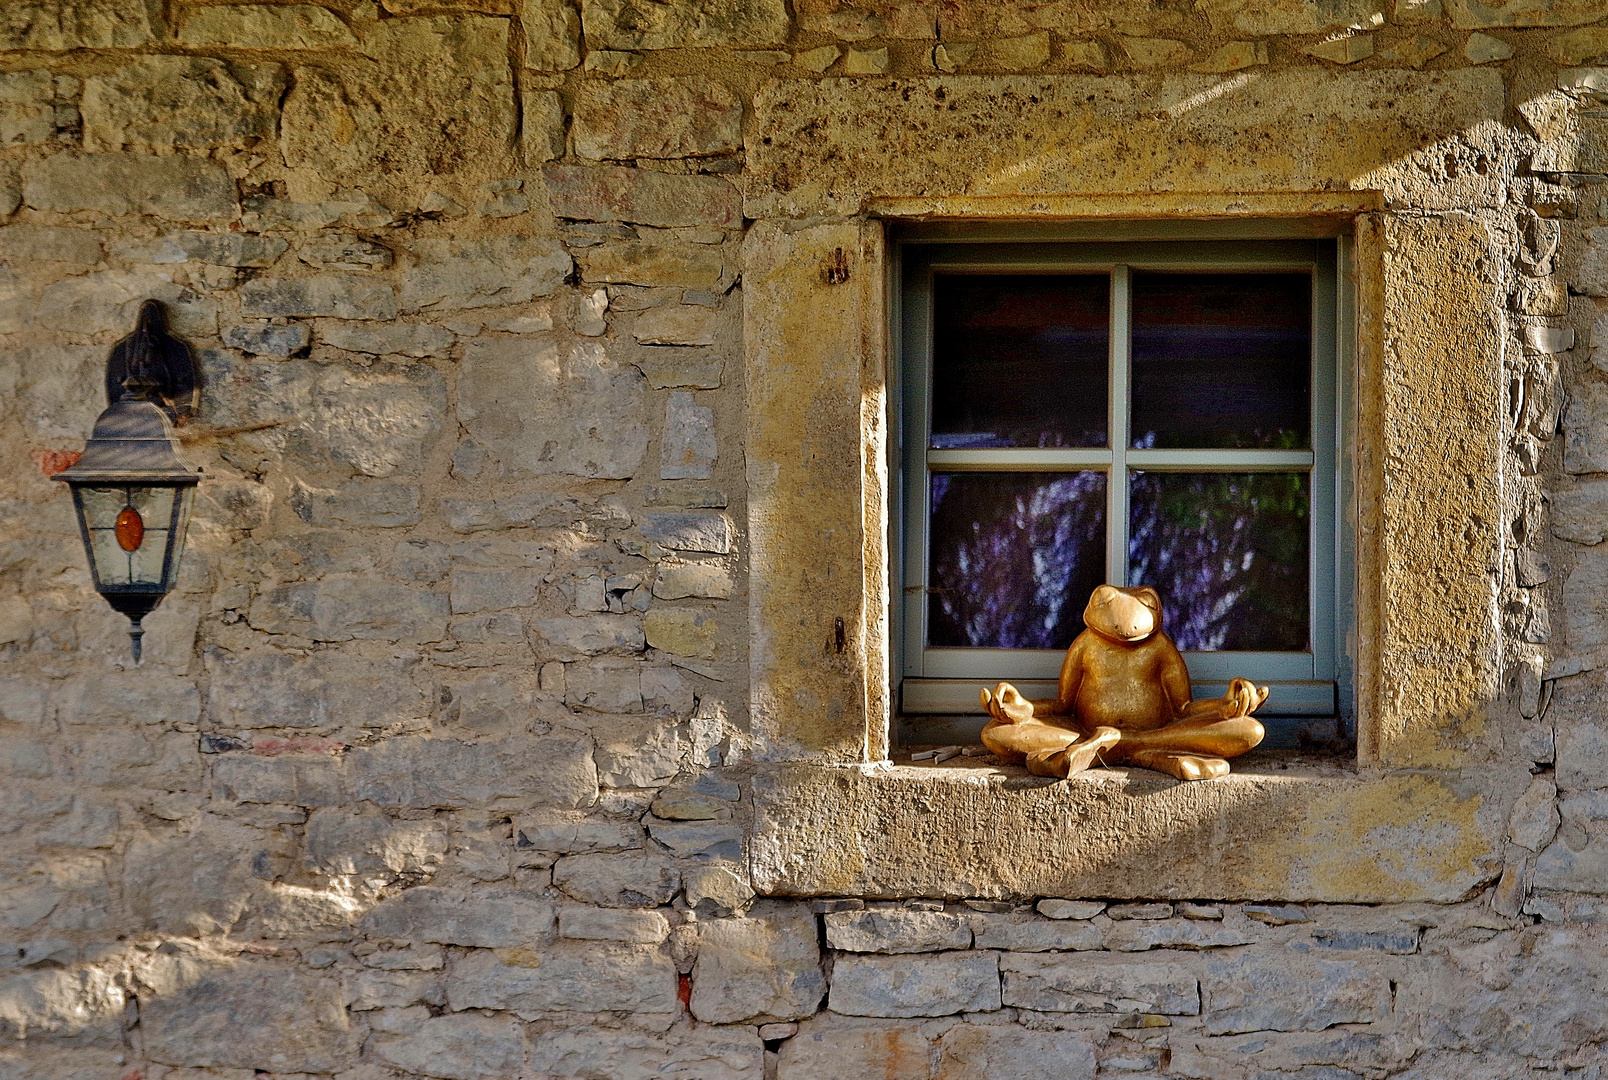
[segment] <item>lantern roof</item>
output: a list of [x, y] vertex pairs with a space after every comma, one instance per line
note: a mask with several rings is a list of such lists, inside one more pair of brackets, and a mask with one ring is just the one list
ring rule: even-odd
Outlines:
[[201, 480], [201, 470], [183, 460], [171, 423], [160, 407], [150, 401], [124, 400], [112, 403], [98, 418], [83, 455], [75, 465], [53, 477], [70, 484], [106, 484], [139, 483], [194, 484]]

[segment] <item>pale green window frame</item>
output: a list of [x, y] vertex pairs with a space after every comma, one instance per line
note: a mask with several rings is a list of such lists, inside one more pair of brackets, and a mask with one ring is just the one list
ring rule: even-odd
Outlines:
[[[1310, 652], [1186, 652], [1196, 696], [1217, 696], [1235, 675], [1270, 684], [1273, 693], [1262, 711], [1270, 720], [1270, 745], [1293, 745], [1297, 730], [1350, 738], [1355, 734], [1347, 643], [1352, 622], [1353, 538], [1344, 526], [1349, 502], [1350, 324], [1354, 304], [1348, 283], [1349, 238], [1022, 242], [1020, 231], [996, 231], [983, 242], [956, 242], [952, 226], [933, 239], [907, 235], [899, 241], [895, 365], [894, 473], [901, 491], [893, 548], [899, 589], [892, 613], [899, 650], [901, 742], [928, 742], [964, 738], [981, 724], [976, 687], [995, 680], [1010, 679], [1031, 697], [1053, 696], [1063, 651], [926, 647], [927, 524], [930, 471], [1103, 471], [1107, 472], [1107, 582], [1126, 585], [1128, 509], [1127, 471], [1308, 471], [1311, 478]], [[1311, 450], [1137, 450], [1128, 448], [1129, 287], [1134, 270], [1311, 272], [1313, 278]], [[1109, 446], [1084, 449], [1009, 448], [938, 450], [928, 448], [933, 277], [943, 272], [983, 274], [1110, 273]]]

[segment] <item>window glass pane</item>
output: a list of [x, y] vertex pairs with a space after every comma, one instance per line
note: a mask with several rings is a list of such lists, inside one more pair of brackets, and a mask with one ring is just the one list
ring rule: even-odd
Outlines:
[[1311, 443], [1311, 277], [1307, 274], [1229, 274], [1135, 273], [1132, 280], [1132, 445], [1137, 448], [1307, 448]]
[[1217, 473], [1201, 474], [1137, 472], [1132, 474], [1129, 542], [1130, 584], [1154, 586], [1163, 597], [1164, 628], [1182, 650], [1230, 650], [1301, 651], [1309, 648], [1309, 544], [1310, 482], [1305, 473]]
[[931, 477], [930, 570], [928, 605], [928, 644], [934, 646], [1053, 649], [1066, 647], [1083, 628], [1081, 616], [1090, 594], [1105, 577], [1106, 474], [1092, 471], [1069, 473], [936, 473]]
[[1090, 447], [1107, 445], [1109, 279], [1107, 275], [964, 276], [939, 275], [934, 284], [932, 447]]

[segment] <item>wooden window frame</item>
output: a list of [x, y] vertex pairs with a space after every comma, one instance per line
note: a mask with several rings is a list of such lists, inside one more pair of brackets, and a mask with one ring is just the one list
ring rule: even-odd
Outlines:
[[[891, 370], [890, 478], [893, 483], [893, 635], [903, 742], [966, 737], [982, 723], [975, 688], [998, 679], [1010, 679], [1031, 696], [1052, 696], [1063, 651], [929, 648], [925, 645], [928, 492], [931, 471], [1105, 471], [1107, 476], [1107, 581], [1126, 584], [1129, 484], [1113, 481], [1136, 468], [1175, 472], [1309, 472], [1311, 479], [1310, 651], [1299, 653], [1187, 652], [1197, 697], [1220, 694], [1228, 678], [1240, 675], [1273, 685], [1274, 695], [1264, 710], [1270, 721], [1270, 744], [1290, 743], [1311, 727], [1350, 740], [1355, 734], [1351, 662], [1346, 648], [1353, 623], [1354, 540], [1346, 526], [1350, 481], [1352, 298], [1349, 238], [1129, 239], [1035, 239], [1030, 229], [970, 239], [949, 227], [936, 237], [901, 236], [893, 253]], [[1312, 446], [1310, 450], [1137, 450], [1128, 448], [1131, 278], [1134, 271], [1303, 271], [1313, 273]], [[1110, 273], [1109, 446], [1097, 448], [928, 449], [931, 368], [932, 282], [937, 273], [1000, 274]]]

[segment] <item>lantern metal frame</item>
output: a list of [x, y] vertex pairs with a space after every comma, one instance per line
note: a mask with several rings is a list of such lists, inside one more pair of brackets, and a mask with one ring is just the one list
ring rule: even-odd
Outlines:
[[[182, 555], [189, 511], [203, 471], [184, 460], [170, 416], [187, 412], [197, 390], [189, 347], [166, 332], [160, 303], [147, 300], [142, 306], [136, 331], [115, 346], [108, 361], [108, 406], [97, 419], [80, 461], [53, 478], [69, 485], [94, 586], [112, 608], [128, 617], [134, 662], [141, 660], [144, 619], [174, 587]], [[171, 490], [171, 500], [162, 523], [147, 523], [136, 504], [137, 492]], [[151, 561], [136, 575], [134, 556], [159, 534], [163, 545], [158, 573]], [[113, 502], [92, 507], [89, 492], [97, 490], [113, 493]], [[113, 575], [108, 558], [127, 557], [127, 574]], [[115, 502], [119, 490], [123, 503], [114, 520], [99, 520]]]

